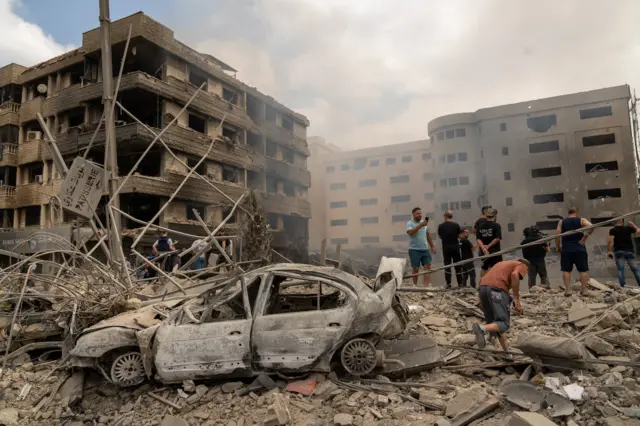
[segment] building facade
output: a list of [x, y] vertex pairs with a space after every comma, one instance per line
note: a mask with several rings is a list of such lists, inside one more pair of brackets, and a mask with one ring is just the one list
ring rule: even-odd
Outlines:
[[[439, 212], [451, 209], [461, 225], [470, 227], [479, 216], [481, 205], [491, 205], [499, 210], [498, 220], [503, 230], [503, 247], [518, 244], [522, 238], [522, 229], [535, 223], [545, 232], [553, 233], [560, 218], [566, 216], [569, 207], [578, 207], [582, 216], [594, 223], [638, 209], [638, 185], [637, 154], [632, 133], [629, 105], [631, 89], [624, 85], [608, 88], [482, 109], [472, 113], [461, 113], [439, 117], [429, 122], [428, 131], [433, 144], [433, 166], [436, 177], [435, 204]], [[602, 255], [608, 232], [607, 228], [596, 231], [589, 242], [594, 255]]]
[[421, 207], [425, 215], [433, 218], [435, 209], [431, 146], [429, 140], [424, 140], [380, 147], [349, 151], [330, 152], [314, 157], [314, 153], [323, 150], [310, 140], [312, 170], [317, 170], [318, 174], [312, 172], [315, 190], [322, 194], [312, 197], [311, 201], [314, 211], [324, 211], [324, 220], [314, 220], [310, 243], [310, 250], [319, 250], [322, 240], [326, 238], [328, 247], [340, 244], [343, 250], [366, 250], [377, 249], [406, 250], [407, 243], [406, 224], [410, 218], [412, 207]]
[[[210, 55], [199, 53], [175, 39], [171, 30], [142, 13], [137, 13], [112, 23], [113, 70], [117, 74], [130, 25], [132, 36], [117, 99], [145, 125], [137, 123], [120, 108], [116, 108], [116, 130], [119, 176], [125, 176], [154, 137], [145, 127], [153, 128], [157, 132], [178, 115], [177, 122], [166, 131], [162, 139], [175, 155], [160, 146], [151, 150], [122, 191], [120, 198], [122, 210], [136, 219], [148, 221], [168, 199], [187, 173], [207, 151], [211, 140], [215, 139], [214, 148], [196, 171], [233, 199], [253, 188], [268, 214], [275, 247], [307, 257], [310, 176], [307, 168], [308, 147], [306, 140], [308, 119], [237, 79], [234, 69]], [[52, 203], [60, 188], [61, 178], [43, 141], [43, 133], [35, 114], [41, 113], [55, 138], [59, 149], [68, 164], [86, 149], [102, 116], [102, 73], [100, 49], [100, 32], [97, 28], [83, 34], [81, 47], [29, 68], [14, 64], [0, 68], [0, 218], [3, 230], [9, 232], [65, 226], [73, 219]], [[231, 207], [229, 200], [199, 179], [190, 178], [177, 197], [158, 219], [161, 225], [188, 233], [203, 234], [194, 210], [208, 223], [219, 223]], [[87, 158], [103, 163], [105, 132], [99, 130]], [[123, 217], [124, 231], [139, 228], [141, 224]], [[201, 85], [201, 90], [183, 114], [179, 112]]]

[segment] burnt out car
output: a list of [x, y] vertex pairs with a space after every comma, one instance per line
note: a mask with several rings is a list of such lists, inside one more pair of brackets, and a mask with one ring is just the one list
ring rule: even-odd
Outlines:
[[291, 375], [307, 372], [330, 372], [333, 362], [340, 362], [346, 371], [355, 375], [368, 374], [383, 362], [375, 346], [379, 341], [397, 336], [403, 332], [408, 321], [408, 309], [396, 294], [396, 288], [401, 284], [405, 260], [384, 258], [373, 288], [357, 277], [334, 268], [299, 264], [277, 264], [254, 270], [218, 283], [195, 297], [185, 300], [155, 304], [111, 318], [83, 331], [71, 352], [73, 366], [98, 368], [107, 379], [120, 386], [137, 385], [153, 375], [161, 382], [174, 383], [189, 379], [241, 377], [253, 376], [261, 372]]

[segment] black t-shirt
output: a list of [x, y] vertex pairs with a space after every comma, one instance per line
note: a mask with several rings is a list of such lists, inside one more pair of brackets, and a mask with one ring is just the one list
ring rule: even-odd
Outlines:
[[473, 244], [467, 239], [469, 238], [464, 238], [459, 241], [461, 242], [460, 243], [461, 259], [465, 260], [473, 258]]
[[626, 225], [622, 226], [615, 226], [609, 230], [609, 235], [614, 237], [614, 251], [623, 251], [634, 252], [632, 237], [635, 233], [635, 229], [633, 227]]
[[[547, 243], [541, 243], [541, 244], [528, 247], [522, 248], [522, 252], [523, 256], [526, 260], [535, 261], [543, 260], [546, 255], [546, 251]], [[528, 237], [523, 240], [520, 244], [522, 245], [536, 241], [542, 238], [540, 235], [535, 237]]]
[[442, 242], [442, 247], [458, 247], [458, 237], [461, 232], [461, 228], [456, 222], [450, 221], [445, 221], [438, 226], [438, 234]]
[[[477, 237], [482, 241], [485, 246], [489, 244], [496, 238], [502, 239], [501, 228], [499, 223], [488, 221], [479, 224], [479, 226], [477, 229]], [[500, 251], [500, 242], [497, 243], [489, 249], [489, 253], [494, 253]]]
[[481, 217], [475, 221], [473, 228], [476, 230], [476, 238], [478, 238], [479, 233], [478, 235], [477, 231], [480, 225], [481, 224], [486, 222], [487, 221], [485, 217]]

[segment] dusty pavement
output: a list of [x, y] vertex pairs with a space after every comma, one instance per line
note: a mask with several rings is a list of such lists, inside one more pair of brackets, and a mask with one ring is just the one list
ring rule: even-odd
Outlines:
[[[430, 371], [406, 377], [371, 376], [372, 380], [320, 375], [291, 380], [261, 378], [266, 387], [249, 388], [251, 382], [188, 382], [174, 386], [147, 383], [136, 388], [119, 389], [108, 383], [97, 373], [87, 371], [83, 391], [74, 386], [74, 379], [64, 380], [72, 373], [60, 367], [60, 361], [40, 361], [23, 355], [8, 363], [0, 381], [0, 424], [11, 425], [221, 425], [230, 426], [253, 425], [504, 425], [640, 425], [640, 385], [638, 381], [640, 336], [636, 327], [640, 314], [640, 299], [633, 291], [617, 288], [615, 284], [592, 281], [591, 296], [585, 299], [563, 297], [561, 290], [536, 288], [522, 297], [524, 312], [512, 318], [513, 359], [507, 359], [489, 344], [484, 351], [474, 349], [470, 326], [479, 319], [473, 290], [404, 295], [411, 309], [411, 321], [404, 335], [430, 335], [439, 342], [444, 364]], [[555, 349], [561, 356], [529, 357], [514, 347], [517, 342], [531, 333], [561, 338], [555, 348], [533, 348], [543, 352]], [[570, 361], [574, 364], [562, 372], [552, 372], [550, 367]], [[583, 359], [577, 359], [571, 351], [584, 351]], [[538, 410], [532, 414], [522, 406]]]

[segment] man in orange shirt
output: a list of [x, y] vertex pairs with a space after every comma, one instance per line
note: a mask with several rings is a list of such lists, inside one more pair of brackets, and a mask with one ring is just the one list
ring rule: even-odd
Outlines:
[[473, 329], [478, 347], [482, 349], [486, 346], [485, 334], [489, 332], [492, 337], [497, 336], [504, 351], [509, 351], [507, 335], [510, 325], [510, 310], [511, 298], [509, 293], [512, 288], [515, 311], [522, 312], [519, 292], [520, 280], [524, 279], [528, 273], [529, 262], [525, 258], [512, 261], [501, 261], [493, 266], [480, 281], [479, 296], [485, 319], [485, 325], [473, 324]]

